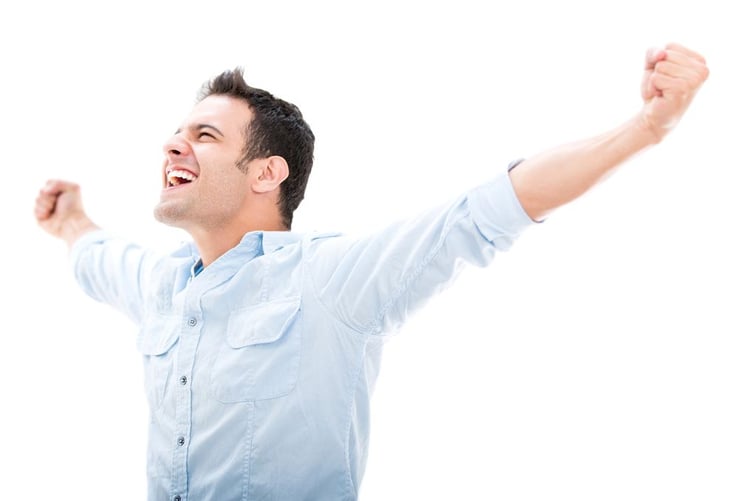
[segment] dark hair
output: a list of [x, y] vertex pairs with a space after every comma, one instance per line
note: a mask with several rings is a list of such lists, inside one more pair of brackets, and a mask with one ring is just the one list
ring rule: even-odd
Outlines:
[[291, 228], [293, 213], [302, 201], [313, 162], [314, 143], [315, 137], [297, 106], [275, 97], [267, 91], [249, 86], [245, 81], [242, 68], [238, 67], [233, 70], [224, 71], [203, 85], [198, 96], [198, 102], [211, 95], [224, 95], [242, 99], [248, 103], [254, 116], [251, 122], [245, 125], [244, 133], [245, 143], [242, 157], [237, 164], [239, 168], [245, 169], [246, 163], [254, 159], [277, 155], [285, 159], [289, 168], [289, 174], [280, 187], [279, 209], [282, 221], [286, 228]]

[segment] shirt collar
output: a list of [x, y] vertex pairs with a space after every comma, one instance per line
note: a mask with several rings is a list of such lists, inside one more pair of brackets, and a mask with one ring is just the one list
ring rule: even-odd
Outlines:
[[297, 242], [301, 240], [304, 235], [290, 231], [254, 231], [245, 234], [237, 246], [240, 250], [254, 249], [259, 254], [268, 254], [278, 250], [286, 246]]
[[299, 242], [302, 238], [301, 234], [289, 231], [266, 231], [261, 233], [261, 249], [264, 254], [268, 254], [280, 249], [285, 246]]
[[[286, 246], [297, 242], [302, 239], [303, 235], [289, 231], [254, 231], [245, 234], [239, 243], [236, 247], [240, 252], [247, 251], [251, 251], [258, 255], [268, 254], [276, 251]], [[184, 256], [191, 255], [192, 263], [189, 276], [194, 277], [202, 270], [197, 268], [202, 266], [200, 257], [194, 242], [185, 242], [182, 249], [175, 253]]]

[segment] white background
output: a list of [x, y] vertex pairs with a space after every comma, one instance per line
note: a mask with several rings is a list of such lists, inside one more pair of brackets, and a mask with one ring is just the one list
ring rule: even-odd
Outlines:
[[361, 501], [427, 499], [564, 500], [738, 500], [738, 346], [736, 320], [736, 104], [738, 39], [729, 2], [706, 1], [410, 2], [88, 2], [5, 2], [0, 9], [3, 193], [1, 198], [3, 271], [0, 440], [0, 498], [5, 499], [144, 499], [146, 408], [134, 327], [119, 314], [82, 296], [71, 279], [64, 245], [41, 232], [32, 216], [33, 199], [47, 177], [79, 181], [91, 217], [108, 229], [151, 245], [173, 248], [185, 235], [156, 223], [151, 215], [160, 187], [161, 145], [189, 111], [201, 82], [225, 69], [244, 66], [248, 82], [298, 104], [318, 137], [314, 174], [293, 229], [364, 232], [446, 199], [504, 170], [507, 161], [614, 127], [638, 111], [642, 61], [646, 48], [676, 40], [705, 54], [713, 72], [677, 130], [658, 147], [636, 157], [607, 182], [529, 231], [489, 269], [468, 271], [389, 342], [373, 402], [372, 444]]

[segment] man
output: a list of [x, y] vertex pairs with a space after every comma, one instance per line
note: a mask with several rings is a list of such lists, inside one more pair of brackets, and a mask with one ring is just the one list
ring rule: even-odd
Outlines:
[[137, 345], [143, 355], [151, 414], [148, 451], [149, 500], [351, 500], [357, 497], [367, 455], [369, 400], [377, 374], [384, 334], [399, 327], [411, 312], [455, 278], [460, 263], [488, 265], [497, 250], [506, 250], [523, 229], [556, 208], [578, 197], [634, 154], [661, 141], [678, 122], [709, 73], [703, 57], [684, 47], [671, 43], [663, 49], [648, 51], [642, 85], [643, 107], [631, 120], [603, 134], [550, 150], [515, 164], [508, 173], [464, 194], [454, 202], [359, 240], [335, 235], [298, 235], [290, 232], [292, 214], [301, 201], [312, 164], [313, 136], [297, 107], [246, 85], [239, 71], [222, 73], [205, 86], [200, 101], [165, 145], [161, 197], [154, 214], [159, 221], [188, 231], [193, 243], [165, 257], [102, 232], [84, 212], [78, 186], [65, 181], [49, 181], [36, 200], [35, 214], [41, 227], [69, 244], [76, 277], [87, 294], [119, 309], [140, 326]]

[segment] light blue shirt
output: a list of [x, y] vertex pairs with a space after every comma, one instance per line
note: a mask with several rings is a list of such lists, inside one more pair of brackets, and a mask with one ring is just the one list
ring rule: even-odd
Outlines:
[[365, 468], [369, 435], [370, 397], [377, 375], [384, 336], [397, 329], [410, 314], [452, 281], [464, 264], [482, 266], [490, 263], [496, 251], [505, 250], [530, 222], [515, 195], [506, 173], [444, 206], [391, 226], [365, 239], [334, 235], [300, 235], [290, 232], [254, 232], [198, 274], [193, 273], [200, 256], [190, 243], [171, 255], [161, 256], [101, 231], [85, 234], [70, 252], [75, 274], [85, 293], [122, 311], [139, 326], [137, 345], [143, 357], [150, 416], [147, 472], [149, 500], [186, 501], [275, 500], [290, 501], [355, 500]]

